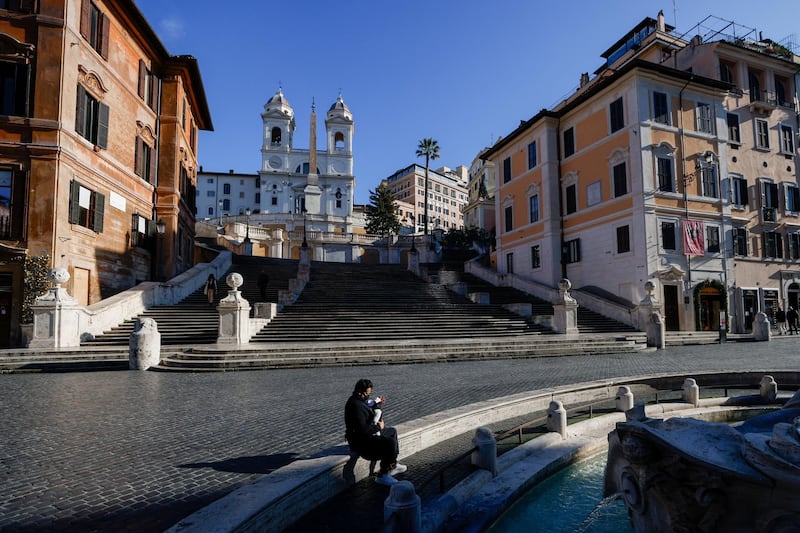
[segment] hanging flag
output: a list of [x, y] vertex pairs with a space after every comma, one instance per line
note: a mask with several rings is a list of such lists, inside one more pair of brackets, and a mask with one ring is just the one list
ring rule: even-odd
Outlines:
[[698, 220], [683, 220], [683, 233], [684, 255], [704, 255], [704, 235], [703, 222]]

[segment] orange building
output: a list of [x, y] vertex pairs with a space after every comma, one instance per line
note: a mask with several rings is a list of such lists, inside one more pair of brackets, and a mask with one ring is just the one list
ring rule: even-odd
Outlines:
[[644, 296], [644, 282], [655, 281], [668, 330], [716, 330], [727, 321], [734, 331], [749, 331], [756, 311], [771, 315], [777, 305], [797, 305], [800, 252], [797, 183], [795, 76], [800, 69], [797, 56], [766, 41], [730, 36], [715, 30], [713, 41], [705, 42], [703, 36], [680, 35], [659, 16], [645, 19], [602, 54], [605, 62], [592, 77], [583, 73], [578, 91], [553, 109], [541, 111], [490, 148], [483, 156], [497, 168], [497, 262], [500, 272], [514, 273], [554, 287], [563, 276], [571, 280], [574, 288], [635, 306]]
[[[0, 119], [0, 191], [8, 219], [0, 211], [0, 246], [6, 261], [0, 268], [0, 303], [10, 301], [7, 323], [0, 325], [0, 345], [12, 345], [17, 341], [22, 285], [21, 270], [7, 259], [21, 255], [49, 255], [52, 267], [66, 267], [71, 275], [68, 290], [81, 304], [88, 305], [147, 280], [170, 277], [192, 267], [198, 130], [213, 128], [196, 59], [190, 56], [170, 56], [132, 0], [26, 0], [3, 3], [0, 13], [0, 75], [4, 76]], [[157, 225], [165, 231], [155, 238]]]

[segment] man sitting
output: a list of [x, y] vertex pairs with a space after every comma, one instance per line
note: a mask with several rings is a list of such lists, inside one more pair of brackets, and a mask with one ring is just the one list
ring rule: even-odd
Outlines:
[[386, 486], [398, 483], [393, 476], [407, 471], [407, 467], [396, 462], [399, 451], [398, 437], [395, 428], [386, 427], [382, 419], [375, 420], [375, 414], [372, 407], [368, 404], [372, 389], [372, 382], [367, 379], [360, 379], [355, 385], [352, 394], [345, 404], [345, 411], [346, 439], [352, 451], [367, 460], [380, 460], [380, 469], [375, 481]]

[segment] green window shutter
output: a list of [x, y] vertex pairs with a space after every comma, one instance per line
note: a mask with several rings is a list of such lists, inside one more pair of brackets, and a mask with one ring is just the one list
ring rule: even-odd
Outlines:
[[93, 226], [92, 229], [97, 233], [102, 233], [103, 229], [104, 208], [105, 196], [98, 192], [93, 192], [94, 200], [94, 219], [92, 222]]
[[101, 102], [98, 102], [98, 119], [97, 140], [96, 144], [102, 148], [107, 149], [109, 121], [109, 107]]
[[86, 101], [87, 101], [85, 89], [80, 84], [77, 87], [76, 121], [75, 129], [78, 134], [85, 137], [86, 127], [85, 121], [86, 115]]
[[72, 180], [70, 183], [69, 217], [68, 222], [74, 224], [79, 223], [80, 213], [79, 198], [80, 184], [76, 181]]

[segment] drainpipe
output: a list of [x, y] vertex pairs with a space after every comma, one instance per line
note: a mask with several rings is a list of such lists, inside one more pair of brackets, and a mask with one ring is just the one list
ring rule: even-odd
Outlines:
[[559, 117], [556, 130], [557, 168], [558, 197], [559, 201], [559, 226], [560, 248], [561, 274], [562, 279], [567, 278], [567, 265], [564, 252], [565, 248], [564, 229], [564, 220], [563, 191], [561, 160], [561, 118]]
[[[689, 217], [687, 185], [686, 160], [684, 137], [683, 100], [683, 92], [693, 80], [693, 74], [679, 91], [679, 111], [678, 115], [679, 123], [679, 132], [681, 156], [681, 173], [683, 184], [683, 195], [685, 218], [687, 221]], [[686, 254], [687, 266], [687, 276], [688, 286], [691, 287], [692, 280], [691, 269], [691, 256]], [[683, 228], [681, 223], [681, 233]]]

